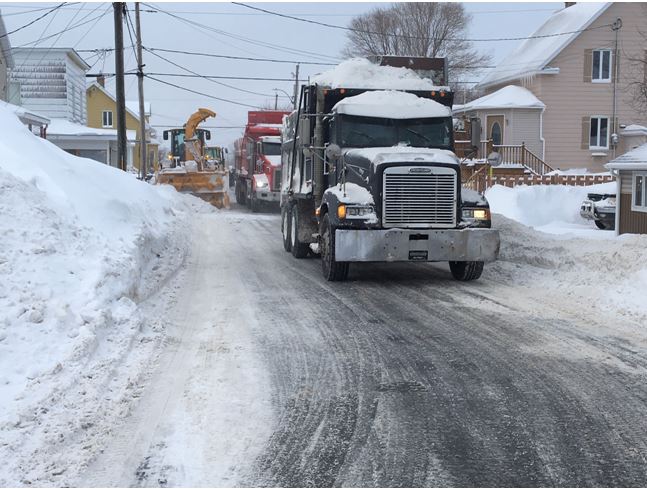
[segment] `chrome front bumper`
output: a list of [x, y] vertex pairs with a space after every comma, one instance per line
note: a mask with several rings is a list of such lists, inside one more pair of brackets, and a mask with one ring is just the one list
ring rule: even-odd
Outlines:
[[383, 230], [357, 230], [337, 229], [335, 236], [335, 257], [337, 261], [348, 262], [384, 262], [407, 261], [477, 261], [490, 262], [496, 260], [499, 254], [500, 240], [498, 230], [487, 229], [416, 230], [395, 228]]
[[280, 202], [280, 191], [272, 191], [268, 189], [256, 189], [255, 194], [255, 198], [260, 201], [271, 202]]

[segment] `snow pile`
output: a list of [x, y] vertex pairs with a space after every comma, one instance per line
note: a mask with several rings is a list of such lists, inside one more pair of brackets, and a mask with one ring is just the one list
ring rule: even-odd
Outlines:
[[59, 476], [72, 472], [90, 454], [78, 446], [106, 427], [94, 426], [98, 419], [120, 416], [132, 400], [132, 381], [140, 372], [147, 357], [143, 341], [154, 337], [138, 315], [137, 303], [152, 295], [160, 281], [172, 274], [182, 261], [187, 245], [180, 229], [191, 211], [205, 208], [201, 202], [182, 196], [169, 187], [153, 187], [94, 160], [75, 157], [30, 133], [9, 110], [0, 107], [0, 215], [0, 340], [0, 460], [0, 485], [51, 484]]
[[377, 65], [364, 58], [354, 58], [341, 63], [329, 71], [311, 77], [311, 83], [334, 88], [352, 88], [406, 90], [450, 90], [446, 87], [437, 87], [430, 79], [422, 78], [412, 69]]
[[343, 99], [334, 106], [333, 110], [340, 114], [397, 119], [430, 118], [435, 117], [451, 117], [451, 109], [433, 100], [422, 98], [410, 93], [390, 90], [386, 91], [371, 91]]
[[601, 240], [576, 237], [556, 236], [539, 232], [495, 213], [492, 226], [501, 232], [501, 247], [499, 262], [490, 269], [507, 282], [513, 281], [519, 285], [525, 285], [548, 297], [547, 307], [578, 307], [590, 311], [628, 317], [644, 325], [647, 320], [647, 309], [643, 292], [647, 289], [647, 235], [625, 235], [612, 239]]
[[582, 228], [594, 230], [592, 224], [579, 216], [579, 209], [589, 192], [615, 194], [616, 190], [615, 182], [584, 187], [580, 186], [551, 185], [519, 186], [512, 188], [496, 185], [487, 190], [485, 195], [490, 204], [491, 211], [542, 231], [551, 233], [576, 232]]

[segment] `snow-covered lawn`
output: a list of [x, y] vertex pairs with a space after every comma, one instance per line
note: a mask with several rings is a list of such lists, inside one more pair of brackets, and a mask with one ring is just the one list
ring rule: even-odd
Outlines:
[[187, 249], [187, 237], [182, 234], [182, 224], [193, 211], [211, 212], [211, 208], [195, 199], [182, 196], [169, 187], [154, 187], [136, 180], [129, 175], [89, 159], [75, 157], [30, 133], [10, 111], [0, 107], [0, 216], [0, 404], [0, 485], [46, 484], [50, 478], [81, 465], [92, 451], [93, 439], [128, 411], [136, 391], [136, 378], [142, 374], [159, 333], [138, 314], [137, 304], [153, 294], [162, 281], [180, 267]]

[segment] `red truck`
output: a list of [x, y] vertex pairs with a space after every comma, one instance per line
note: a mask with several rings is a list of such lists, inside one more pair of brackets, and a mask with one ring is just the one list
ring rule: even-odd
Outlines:
[[237, 203], [250, 207], [253, 212], [258, 212], [262, 204], [274, 203], [278, 206], [280, 200], [281, 172], [281, 138], [280, 133], [283, 117], [290, 113], [283, 111], [248, 111], [248, 120], [243, 137], [235, 141], [235, 193]]

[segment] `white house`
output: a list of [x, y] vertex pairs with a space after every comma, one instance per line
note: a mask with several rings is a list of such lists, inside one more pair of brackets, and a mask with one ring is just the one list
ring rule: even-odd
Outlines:
[[86, 86], [85, 73], [90, 67], [73, 48], [14, 48], [12, 52], [15, 66], [11, 71], [10, 80], [19, 86], [19, 100], [11, 100], [16, 104], [44, 115], [51, 118], [65, 119], [71, 122], [82, 124], [87, 123], [86, 100]]

